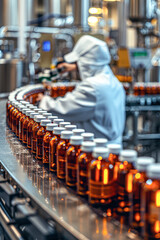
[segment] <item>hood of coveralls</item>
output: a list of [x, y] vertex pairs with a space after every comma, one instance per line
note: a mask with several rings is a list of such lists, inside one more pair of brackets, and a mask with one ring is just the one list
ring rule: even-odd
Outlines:
[[64, 58], [66, 62], [70, 63], [77, 62], [78, 67], [81, 79], [84, 80], [89, 77], [91, 77], [104, 71], [105, 67], [110, 63], [111, 59], [111, 57], [106, 43], [103, 41], [91, 36], [87, 35], [85, 35], [80, 38], [73, 49], [74, 50], [70, 53], [65, 55]]

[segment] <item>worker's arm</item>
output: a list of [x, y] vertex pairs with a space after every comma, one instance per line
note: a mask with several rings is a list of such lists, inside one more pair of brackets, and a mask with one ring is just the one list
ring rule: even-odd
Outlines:
[[60, 117], [65, 118], [65, 120], [76, 121], [86, 121], [92, 118], [94, 114], [96, 103], [96, 94], [94, 88], [86, 82], [87, 83], [82, 83], [71, 93], [67, 93], [64, 97], [60, 97], [55, 100], [48, 96], [43, 97], [39, 105], [39, 107], [45, 110], [47, 110], [53, 113], [53, 115], [57, 115]]

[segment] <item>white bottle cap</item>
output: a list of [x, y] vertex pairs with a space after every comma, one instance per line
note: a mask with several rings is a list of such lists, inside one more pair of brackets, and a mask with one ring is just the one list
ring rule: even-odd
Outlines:
[[30, 118], [33, 119], [35, 118], [33, 117], [40, 114], [34, 112], [32, 113], [30, 113]]
[[49, 116], [53, 116], [52, 115], [51, 113], [45, 113], [42, 115], [48, 119]]
[[54, 127], [53, 132], [53, 134], [57, 135], [61, 135], [61, 132], [65, 130], [65, 128], [61, 127]]
[[58, 125], [53, 123], [48, 123], [46, 127], [46, 130], [49, 131], [53, 131], [54, 127], [58, 127]]
[[30, 109], [30, 107], [34, 106], [32, 104], [29, 104], [25, 106]]
[[71, 131], [77, 128], [77, 126], [75, 125], [67, 125], [66, 124], [65, 129]]
[[122, 146], [119, 144], [108, 144], [107, 146], [109, 153], [116, 154], [120, 154], [121, 150], [122, 150]]
[[22, 105], [21, 103], [17, 102], [16, 104], [15, 102], [15, 107], [18, 109], [19, 106]]
[[80, 135], [86, 131], [83, 129], [73, 129], [73, 135], [76, 136], [82, 136]]
[[106, 147], [108, 140], [104, 138], [98, 138], [94, 139], [94, 141], [96, 145], [96, 147]]
[[151, 157], [144, 157], [146, 156], [137, 158], [137, 160], [136, 167], [138, 171], [145, 171], [146, 172], [148, 166], [151, 164], [155, 163], [155, 159]]
[[24, 104], [22, 105], [26, 105], [31, 104], [29, 102], [25, 101], [20, 101], [20, 103]]
[[65, 131], [67, 130], [61, 132], [61, 138], [64, 139], [70, 139], [73, 134], [73, 132], [71, 131]]
[[42, 114], [46, 113], [48, 112], [44, 110], [40, 110], [39, 112], [38, 110], [38, 113], [44, 115]]
[[60, 127], [64, 127], [71, 124], [70, 122], [60, 122], [59, 126], [60, 124]]
[[25, 112], [28, 111], [28, 108], [23, 108], [22, 111], [23, 114], [27, 113]]
[[120, 154], [120, 159], [121, 161], [134, 162], [137, 160], [137, 152], [134, 150], [122, 150]]
[[160, 179], [160, 163], [154, 163], [156, 164], [152, 164], [147, 167], [147, 177], [154, 179]]
[[18, 106], [19, 111], [21, 111], [22, 113], [22, 109], [25, 109], [27, 107], [23, 105], [19, 105], [21, 106]]
[[52, 121], [53, 123], [55, 119], [58, 119], [58, 116], [49, 116], [48, 119]]
[[46, 119], [45, 120], [41, 120], [40, 126], [41, 124], [41, 126], [45, 126], [50, 123], [51, 123], [51, 121]]
[[[37, 109], [37, 107], [33, 105], [32, 106], [29, 106], [29, 108], [31, 110]], [[28, 106], [27, 107], [28, 107]]]
[[97, 158], [100, 157], [104, 158], [108, 158], [109, 154], [108, 149], [105, 147], [95, 147], [93, 151], [93, 157]]
[[39, 113], [37, 112], [42, 111], [42, 109], [38, 108], [34, 110], [36, 111], [35, 112]]
[[93, 150], [95, 147], [95, 143], [91, 141], [85, 141], [83, 142], [82, 143], [81, 150], [85, 152], [93, 152]]
[[26, 111], [26, 116], [29, 116], [30, 118], [30, 113], [34, 113], [35, 112], [31, 110], [27, 110], [29, 111]]
[[34, 117], [34, 121], [38, 123], [42, 122], [41, 121], [41, 120], [45, 120], [46, 118], [42, 115], [37, 115]]
[[81, 136], [71, 136], [70, 141], [71, 144], [76, 145], [81, 145], [83, 141], [83, 137]]
[[58, 124], [58, 126], [60, 122], [64, 122], [64, 119], [54, 119], [54, 123]]
[[93, 133], [85, 132], [86, 133], [82, 133], [81, 136], [83, 137], [83, 141], [93, 141], [94, 139], [94, 134]]

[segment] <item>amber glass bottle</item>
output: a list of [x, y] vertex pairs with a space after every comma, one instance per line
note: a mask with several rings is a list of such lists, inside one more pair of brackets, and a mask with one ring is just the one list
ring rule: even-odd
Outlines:
[[90, 141], [84, 141], [86, 142], [82, 142], [81, 151], [78, 157], [78, 161], [77, 176], [77, 193], [84, 196], [88, 195], [88, 188], [89, 170], [89, 166], [92, 159], [92, 153], [95, 146], [95, 143]]
[[71, 131], [77, 128], [77, 126], [75, 125], [66, 125], [65, 128], [67, 131]]
[[89, 171], [89, 202], [94, 205], [102, 206], [106, 208], [108, 216], [111, 216], [113, 207], [114, 201], [116, 194], [114, 182], [114, 171], [113, 164], [109, 162], [108, 158], [109, 152], [108, 154], [108, 149], [103, 147], [95, 147], [93, 153], [93, 159], [90, 164]]
[[11, 128], [14, 133], [16, 133], [16, 117], [19, 112], [18, 107], [18, 106], [22, 105], [19, 103], [15, 103], [14, 105], [14, 109], [12, 113], [12, 127]]
[[106, 147], [107, 145], [108, 140], [104, 138], [95, 138], [94, 141], [96, 145], [96, 147]]
[[83, 129], [75, 129], [71, 130], [73, 131], [73, 136], [82, 136], [80, 135], [86, 131]]
[[22, 112], [23, 109], [26, 108], [24, 105], [21, 105], [18, 107], [19, 111], [16, 117], [16, 135], [19, 139], [19, 122], [20, 118], [23, 113]]
[[136, 167], [137, 156], [137, 152], [133, 150], [122, 150], [120, 154], [120, 161], [122, 161], [123, 162], [119, 165], [117, 182], [118, 186], [118, 196], [117, 209], [117, 213], [120, 214], [124, 215], [129, 216], [133, 202], [132, 200], [133, 198], [133, 181], [134, 177], [137, 172]]
[[37, 141], [37, 133], [40, 127], [40, 124], [41, 120], [45, 120], [45, 116], [44, 118], [42, 115], [38, 115], [34, 117], [34, 119], [35, 123], [33, 124], [32, 131], [31, 146], [31, 151], [33, 155], [36, 155]]
[[47, 124], [51, 123], [51, 121], [46, 119], [45, 120], [41, 120], [40, 127], [37, 133], [37, 144], [36, 153], [36, 157], [38, 160], [42, 160], [43, 156], [43, 139], [45, 135], [46, 131], [46, 128]]
[[15, 108], [15, 103], [16, 105], [17, 101], [12, 101], [12, 105], [9, 111], [9, 126], [12, 130], [12, 112], [13, 112]]
[[54, 123], [59, 125], [57, 126], [60, 126], [60, 123], [65, 121], [63, 120], [65, 119], [58, 119], [58, 118], [54, 120]]
[[69, 122], [60, 122], [59, 125], [60, 127], [64, 127], [65, 129], [65, 126], [70, 125], [72, 124]]
[[38, 115], [38, 113], [32, 112], [34, 113], [30, 113], [30, 118], [27, 129], [27, 146], [30, 150], [31, 149], [31, 145], [32, 133], [33, 124], [35, 123], [34, 118], [34, 117]]
[[93, 141], [94, 139], [94, 134], [92, 133], [84, 132], [86, 133], [82, 133], [81, 136], [83, 137], [83, 141]]
[[144, 206], [142, 206], [142, 194], [141, 196], [142, 190], [142, 185], [148, 180], [147, 175], [146, 170], [147, 172], [147, 167], [155, 162], [155, 159], [150, 157], [139, 157], [137, 160], [137, 162], [136, 167], [138, 172], [137, 172], [133, 181], [133, 203], [132, 210], [130, 218], [130, 226], [140, 232], [142, 232], [142, 230], [144, 226], [144, 214], [145, 214], [143, 210], [144, 210]]
[[72, 135], [73, 135], [72, 131], [62, 131], [61, 134], [61, 138], [57, 146], [57, 177], [61, 179], [65, 179], [66, 169], [66, 152], [69, 146], [69, 142]]
[[122, 149], [122, 146], [119, 144], [108, 144], [107, 146], [109, 153], [109, 160], [114, 166], [114, 178], [117, 183], [118, 172], [119, 166], [121, 162], [119, 158], [120, 153]]
[[70, 145], [68, 149], [67, 148], [66, 157], [66, 183], [67, 185], [72, 187], [76, 187], [77, 183], [77, 173], [78, 161], [78, 157], [80, 153], [80, 149], [83, 139], [83, 137], [81, 136], [72, 136], [70, 140]]
[[54, 123], [54, 120], [59, 118], [57, 117], [59, 116], [49, 116], [48, 119], [51, 120], [52, 123]]
[[6, 109], [7, 107], [6, 111], [6, 115], [8, 127], [9, 127], [10, 124], [9, 113], [12, 106], [12, 100], [8, 101], [8, 104], [6, 104]]
[[22, 142], [25, 144], [27, 144], [27, 140], [28, 130], [28, 126], [30, 119], [30, 113], [34, 113], [34, 111], [29, 110], [27, 111], [26, 111], [25, 115], [26, 113], [26, 117], [23, 122], [22, 131]]
[[49, 145], [50, 141], [53, 136], [53, 131], [54, 127], [56, 127], [59, 125], [52, 123], [48, 123], [50, 124], [47, 124], [46, 128], [46, 132], [44, 137], [43, 140], [43, 163], [45, 164], [49, 164]]
[[19, 140], [22, 141], [23, 127], [23, 123], [26, 117], [26, 113], [25, 115], [26, 111], [28, 111], [28, 108], [24, 108], [23, 110], [22, 108], [22, 114], [19, 120]]
[[61, 132], [65, 130], [65, 128], [59, 127], [55, 127], [53, 130], [53, 136], [50, 141], [49, 148], [49, 167], [50, 171], [55, 172], [57, 171], [57, 156], [56, 158], [57, 150], [57, 146], [60, 140], [60, 138]]

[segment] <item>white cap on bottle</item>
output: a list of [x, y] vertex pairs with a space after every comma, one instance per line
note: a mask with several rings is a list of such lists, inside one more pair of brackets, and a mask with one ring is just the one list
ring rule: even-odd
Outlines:
[[20, 101], [20, 103], [24, 104], [22, 105], [26, 105], [31, 104], [29, 102], [25, 101]]
[[66, 124], [65, 129], [71, 131], [77, 128], [77, 126], [75, 125], [67, 125]]
[[93, 157], [97, 158], [100, 157], [104, 158], [108, 158], [109, 154], [108, 149], [105, 147], [95, 147], [93, 151]]
[[27, 113], [25, 112], [28, 111], [28, 108], [23, 108], [22, 111], [23, 114]]
[[47, 118], [47, 120], [49, 116], [52, 116], [52, 114], [47, 112], [48, 113], [43, 113], [43, 116]]
[[51, 120], [45, 119], [43, 121], [42, 119], [40, 124], [41, 126], [45, 126], [50, 123], [51, 123]]
[[55, 119], [58, 119], [58, 116], [49, 116], [48, 119], [52, 121], [53, 123]]
[[34, 121], [38, 123], [42, 122], [41, 121], [41, 120], [45, 120], [46, 118], [42, 115], [37, 115], [34, 117]]
[[121, 161], [134, 162], [137, 160], [137, 152], [134, 150], [122, 150], [120, 154], [120, 159]]
[[42, 111], [42, 109], [38, 108], [36, 108], [35, 111], [35, 112], [39, 113], [37, 112]]
[[47, 113], [47, 111], [43, 110], [39, 110], [38, 113], [42, 115], [45, 113]]
[[85, 132], [86, 133], [82, 133], [81, 136], [83, 137], [83, 141], [93, 141], [94, 139], [94, 134], [93, 133]]
[[147, 177], [154, 179], [160, 179], [160, 163], [154, 163], [156, 164], [152, 164], [147, 167]]
[[70, 122], [60, 122], [59, 126], [62, 127], [64, 127], [68, 125], [72, 125], [71, 124]]
[[[30, 106], [28, 105], [27, 108], [29, 108], [30, 110], [34, 110], [37, 109], [37, 106], [34, 106], [34, 105]], [[29, 106], [29, 107], [28, 106]]]
[[22, 109], [25, 109], [27, 107], [23, 105], [19, 105], [18, 107], [19, 111], [23, 112], [22, 111]]
[[84, 141], [83, 143], [82, 141], [81, 149], [82, 151], [87, 152], [93, 152], [93, 150], [95, 147], [95, 143], [91, 141]]
[[71, 144], [76, 145], [81, 145], [83, 141], [83, 137], [81, 136], [71, 136], [70, 141]]
[[61, 135], [61, 132], [65, 130], [65, 128], [61, 127], [54, 127], [53, 132], [53, 134], [57, 135]]
[[64, 119], [60, 119], [56, 118], [58, 119], [54, 119], [54, 123], [58, 124], [59, 126], [60, 122], [64, 122]]
[[106, 147], [108, 140], [104, 138], [95, 138], [94, 141], [96, 145], [96, 147]]
[[34, 119], [35, 116], [40, 114], [33, 112], [31, 113], [30, 114], [30, 118], [33, 119]]
[[122, 148], [121, 144], [108, 144], [107, 146], [109, 153], [116, 154], [120, 154], [121, 150], [122, 150]]
[[35, 112], [31, 110], [27, 110], [29, 111], [26, 111], [26, 116], [29, 116], [30, 118], [30, 113], [34, 113]]
[[73, 134], [73, 132], [71, 131], [67, 131], [65, 130], [61, 132], [61, 138], [64, 139], [70, 139]]
[[33, 104], [30, 104], [26, 105], [27, 108], [29, 108], [33, 106]]
[[73, 135], [76, 136], [82, 136], [80, 135], [86, 131], [83, 129], [73, 129]]
[[48, 123], [46, 127], [46, 130], [49, 131], [53, 131], [54, 127], [58, 127], [58, 125], [53, 123]]
[[151, 157], [150, 157], [145, 156], [137, 158], [136, 167], [138, 171], [145, 171], [146, 172], [148, 166], [151, 164], [155, 163], [155, 159]]

